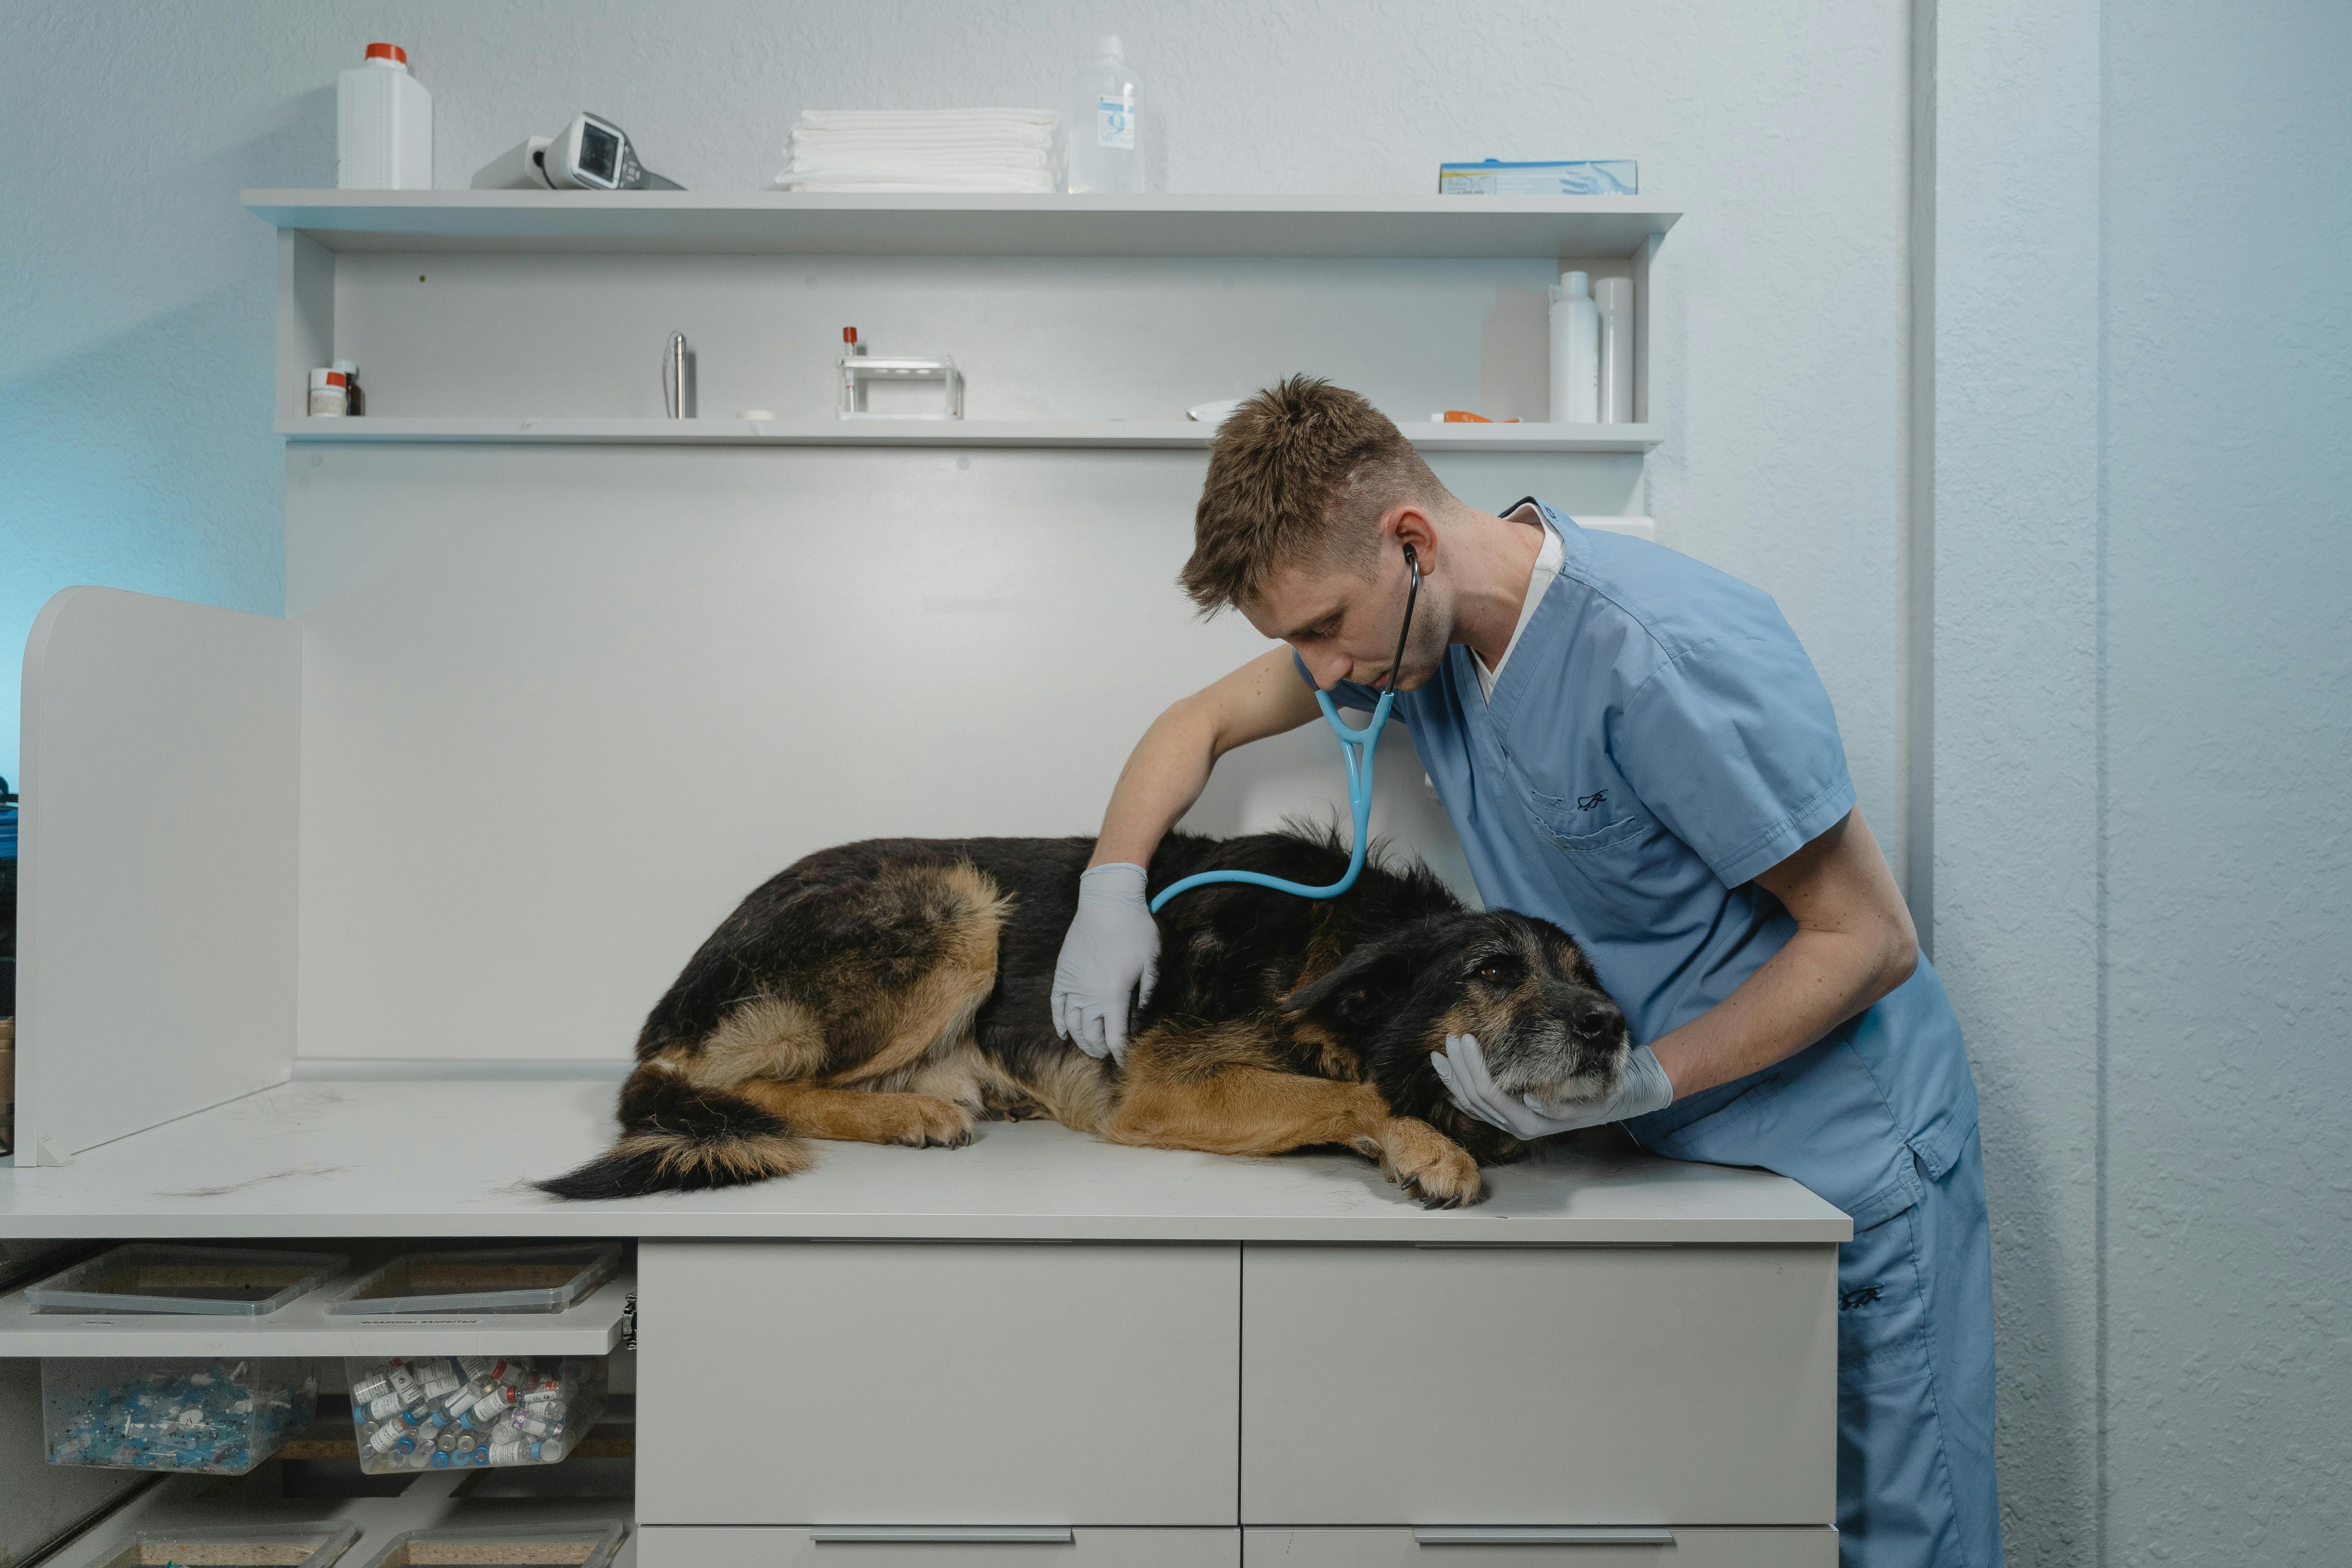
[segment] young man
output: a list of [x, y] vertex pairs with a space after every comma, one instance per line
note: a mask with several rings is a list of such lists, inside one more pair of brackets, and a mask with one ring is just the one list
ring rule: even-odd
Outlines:
[[[1844, 1564], [1990, 1568], [2001, 1562], [1992, 1466], [1992, 1309], [1976, 1100], [1957, 1021], [1854, 797], [1828, 694], [1769, 596], [1667, 549], [1578, 527], [1534, 499], [1486, 514], [1451, 496], [1391, 422], [1356, 395], [1301, 376], [1261, 394], [1225, 421], [1214, 444], [1182, 586], [1206, 612], [1232, 605], [1280, 647], [1163, 712], [1137, 745], [1114, 791], [1054, 981], [1055, 1027], [1092, 1054], [1123, 1052], [1130, 1005], [1150, 993], [1158, 944], [1142, 868], [1227, 750], [1317, 719], [1314, 688], [1367, 710], [1385, 686], [1459, 834], [1485, 900], [1553, 920], [1583, 943], [1639, 1042], [1623, 1089], [1601, 1106], [1526, 1104], [1494, 1092], [1473, 1038], [1452, 1039], [1431, 1064], [1465, 1110], [1527, 1138], [1615, 1121], [1657, 1154], [1777, 1170], [1852, 1215], [1856, 1237], [1841, 1248], [1838, 1520]], [[1402, 655], [1396, 643], [1414, 570], [1420, 595]]]

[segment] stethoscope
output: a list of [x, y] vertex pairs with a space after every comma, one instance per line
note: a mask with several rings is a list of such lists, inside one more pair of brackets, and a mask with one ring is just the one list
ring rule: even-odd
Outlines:
[[1346, 765], [1353, 823], [1353, 846], [1349, 867], [1341, 879], [1328, 886], [1315, 887], [1241, 869], [1213, 870], [1187, 877], [1164, 889], [1148, 905], [1154, 915], [1177, 895], [1207, 884], [1227, 882], [1248, 884], [1314, 900], [1328, 900], [1348, 891], [1358, 879], [1367, 858], [1369, 816], [1372, 798], [1374, 754], [1378, 739], [1391, 714], [1421, 579], [1415, 550], [1409, 542], [1402, 546], [1411, 575], [1407, 604], [1386, 686], [1381, 691], [1368, 723], [1357, 730], [1342, 719], [1328, 692], [1318, 688], [1315, 696], [1326, 721], [1339, 739]]

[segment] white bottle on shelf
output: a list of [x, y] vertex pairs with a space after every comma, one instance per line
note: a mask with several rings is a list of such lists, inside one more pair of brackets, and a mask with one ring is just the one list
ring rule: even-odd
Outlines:
[[343, 372], [320, 366], [310, 371], [307, 411], [310, 416], [346, 416], [349, 412], [347, 384]]
[[1599, 392], [1599, 420], [1602, 423], [1633, 422], [1633, 284], [1629, 278], [1607, 278], [1598, 280], [1594, 289], [1600, 322], [1598, 372]]
[[1599, 319], [1587, 272], [1563, 272], [1559, 284], [1550, 291], [1550, 420], [1556, 423], [1591, 424], [1599, 422]]
[[1079, 75], [1066, 129], [1067, 188], [1070, 193], [1136, 194], [1145, 190], [1139, 119], [1139, 82], [1123, 57], [1121, 40], [1115, 35], [1098, 38], [1097, 57]]
[[432, 105], [430, 93], [410, 72], [404, 48], [379, 41], [367, 46], [363, 66], [340, 73], [338, 84], [338, 187], [344, 189], [430, 189], [432, 185]]

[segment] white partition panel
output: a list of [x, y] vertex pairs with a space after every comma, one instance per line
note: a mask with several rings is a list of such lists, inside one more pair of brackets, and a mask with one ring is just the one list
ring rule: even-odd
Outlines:
[[70, 1153], [283, 1080], [294, 1056], [299, 649], [297, 629], [284, 621], [109, 589], [76, 586], [51, 598], [36, 621], [24, 660], [22, 888], [16, 1161]]
[[[1092, 834], [1126, 752], [1160, 709], [1268, 647], [1237, 616], [1200, 624], [1171, 582], [1188, 550], [1202, 453], [330, 447], [290, 451], [289, 604], [304, 630], [301, 1053], [327, 1058], [625, 1058], [643, 1016], [696, 946], [746, 891], [804, 853], [863, 837]], [[1229, 759], [1190, 825], [1222, 835], [1345, 810], [1338, 746], [1318, 725]], [[1458, 872], [1460, 853], [1401, 726], [1383, 740], [1375, 829]], [[1472, 459], [1496, 468], [1474, 492], [1538, 480], [1537, 459]]]

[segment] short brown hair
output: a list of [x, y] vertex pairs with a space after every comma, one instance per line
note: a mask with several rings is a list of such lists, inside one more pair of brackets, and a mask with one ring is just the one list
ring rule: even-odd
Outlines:
[[1179, 576], [1180, 585], [1206, 614], [1244, 603], [1260, 593], [1273, 571], [1284, 565], [1328, 562], [1363, 574], [1375, 555], [1372, 524], [1400, 500], [1435, 505], [1448, 495], [1423, 458], [1392, 422], [1359, 395], [1319, 379], [1297, 374], [1247, 400], [1223, 422], [1212, 444], [1208, 474], [1195, 514], [1195, 549]]

